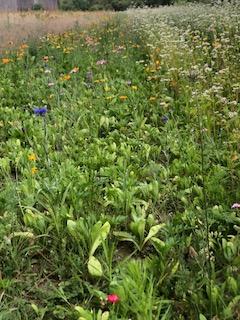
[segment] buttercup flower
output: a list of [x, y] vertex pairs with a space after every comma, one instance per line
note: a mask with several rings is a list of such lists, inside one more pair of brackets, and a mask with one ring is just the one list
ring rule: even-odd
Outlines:
[[45, 107], [41, 107], [43, 108], [34, 108], [34, 114], [38, 116], [44, 116], [47, 112], [47, 108]]
[[114, 294], [111, 294], [107, 296], [107, 302], [112, 303], [110, 304], [115, 304], [119, 302], [120, 301], [120, 297], [119, 299], [118, 295]]

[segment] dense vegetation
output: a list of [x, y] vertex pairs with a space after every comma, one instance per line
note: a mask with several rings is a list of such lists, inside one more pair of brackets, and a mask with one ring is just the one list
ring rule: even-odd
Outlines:
[[59, 7], [64, 10], [103, 10], [101, 9], [110, 10], [123, 11], [130, 7], [142, 7], [147, 6], [154, 7], [163, 5], [172, 5], [178, 3], [200, 2], [211, 3], [215, 2], [215, 0], [196, 0], [198, 1], [190, 0], [59, 0]]
[[240, 104], [240, 34], [239, 8], [192, 6], [160, 9], [132, 10], [88, 31], [75, 30], [59, 35], [47, 35], [38, 43], [22, 44], [16, 54], [3, 54], [0, 61], [0, 239], [0, 320], [46, 320], [51, 319], [84, 320], [227, 319], [240, 319], [240, 184], [239, 142], [240, 136], [239, 108]]

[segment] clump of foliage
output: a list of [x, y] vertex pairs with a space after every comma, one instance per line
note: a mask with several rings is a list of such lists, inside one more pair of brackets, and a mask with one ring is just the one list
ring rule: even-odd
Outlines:
[[213, 7], [200, 5], [157, 9], [129, 10], [98, 26], [86, 31], [75, 29], [60, 35], [49, 34], [37, 42], [21, 45], [16, 53], [3, 53], [0, 60], [0, 230], [0, 318], [5, 320], [62, 319], [74, 320], [161, 319], [238, 319], [240, 312], [240, 189], [239, 142], [240, 68], [239, 7]]

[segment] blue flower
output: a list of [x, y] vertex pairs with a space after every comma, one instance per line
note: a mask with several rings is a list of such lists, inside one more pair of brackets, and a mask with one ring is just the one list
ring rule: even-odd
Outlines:
[[43, 108], [34, 108], [34, 114], [38, 116], [44, 116], [47, 112], [47, 108], [45, 107], [41, 107]]
[[167, 123], [169, 119], [167, 115], [163, 115], [161, 119], [163, 123]]

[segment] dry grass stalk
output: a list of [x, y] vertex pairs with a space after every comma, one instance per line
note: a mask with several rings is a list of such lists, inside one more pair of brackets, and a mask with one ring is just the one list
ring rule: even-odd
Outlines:
[[16, 48], [20, 43], [28, 41], [30, 39], [39, 37], [49, 33], [61, 33], [74, 27], [75, 26], [85, 29], [93, 25], [109, 19], [114, 13], [101, 11], [97, 12], [78, 12], [45, 11], [41, 12], [19, 12], [15, 13], [11, 12], [0, 12], [0, 49], [1, 51], [8, 48]]

